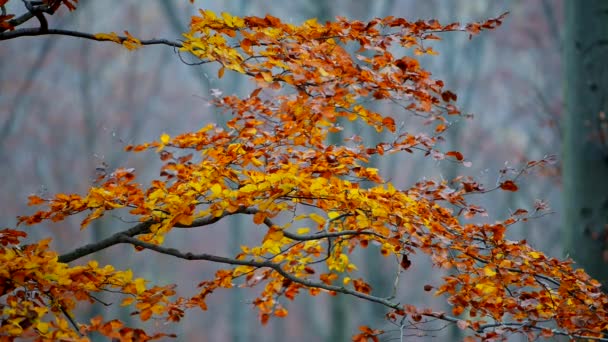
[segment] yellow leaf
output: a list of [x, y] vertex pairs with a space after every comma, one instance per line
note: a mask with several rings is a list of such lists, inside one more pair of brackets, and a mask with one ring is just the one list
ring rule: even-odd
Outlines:
[[251, 158], [251, 162], [254, 166], [258, 167], [263, 165], [263, 162], [258, 159], [254, 157]]
[[315, 213], [311, 213], [310, 215], [309, 213], [309, 218], [317, 223], [321, 225], [325, 224], [325, 219], [319, 215]]
[[257, 190], [257, 186], [254, 184], [248, 184], [239, 189], [241, 191], [239, 192], [247, 193], [251, 193], [256, 191]]
[[205, 17], [209, 19], [216, 19], [217, 17], [217, 15], [211, 10], [200, 10], [201, 14]]
[[163, 133], [160, 138], [161, 143], [165, 145], [169, 143], [170, 140], [170, 136], [168, 134], [164, 133]]
[[310, 229], [311, 228], [306, 227], [302, 227], [302, 228], [297, 229], [297, 234], [301, 235], [309, 233]]
[[350, 277], [345, 277], [343, 280], [343, 284], [346, 285], [348, 285], [350, 283], [351, 279]]
[[246, 266], [242, 265], [237, 267], [233, 270], [232, 276], [234, 277], [251, 272], [254, 268], [251, 266]]
[[130, 50], [134, 50], [140, 48], [142, 45], [140, 40], [134, 37], [127, 31], [125, 31], [125, 33], [127, 37], [122, 43], [123, 46]]
[[275, 229], [271, 229], [268, 233], [266, 238], [274, 241], [280, 241], [283, 237], [284, 235], [282, 230]]
[[269, 253], [276, 254], [282, 253], [280, 248], [281, 244], [271, 239], [267, 239], [262, 245], [262, 248], [266, 249]]
[[485, 275], [491, 277], [495, 276], [497, 274], [495, 270], [490, 267], [486, 266], [483, 270]]
[[49, 324], [46, 322], [38, 322], [36, 325], [37, 330], [38, 330], [40, 333], [45, 334], [48, 332], [49, 328]]
[[221, 195], [222, 191], [222, 187], [218, 184], [216, 182], [210, 189], [212, 193], [214, 196], [218, 196]]
[[116, 33], [114, 32], [112, 32], [108, 34], [106, 33], [98, 33], [94, 35], [95, 39], [99, 40], [103, 40], [112, 41], [119, 44], [121, 43], [120, 39]]
[[493, 284], [489, 283], [479, 283], [475, 285], [475, 288], [481, 291], [482, 293], [487, 295], [495, 293], [497, 289], [496, 288]]
[[327, 213], [329, 219], [332, 220], [333, 220], [341, 215], [340, 213], [335, 211], [332, 211]]
[[221, 16], [223, 17], [224, 21], [228, 27], [234, 27], [234, 25], [235, 17], [231, 16], [229, 13], [225, 12], [221, 12]]
[[23, 330], [19, 324], [19, 322], [14, 322], [15, 319], [12, 319], [7, 321], [11, 324], [7, 324], [7, 328], [6, 326], [2, 331], [8, 333], [9, 335], [18, 336], [22, 334]]
[[318, 21], [317, 23], [317, 18], [312, 18], [305, 21], [304, 24], [306, 26], [312, 27], [319, 26]]
[[330, 258], [326, 261], [328, 268], [330, 271], [334, 270], [340, 272], [344, 272], [347, 266], [348, 266], [349, 260], [348, 256], [344, 254], [340, 254], [339, 256]]
[[141, 294], [142, 293], [146, 290], [145, 285], [145, 279], [141, 278], [137, 278], [134, 282], [137, 293], [137, 294]]
[[301, 214], [296, 216], [293, 219], [293, 221], [299, 221], [307, 218], [309, 216], [305, 214]]
[[533, 251], [528, 254], [532, 257], [532, 258], [537, 259], [541, 257], [541, 254], [537, 252]]
[[187, 226], [192, 224], [192, 223], [194, 219], [193, 215], [182, 215], [184, 214], [180, 215], [177, 222], [180, 224]]
[[272, 73], [268, 72], [261, 72], [260, 74], [262, 75], [263, 79], [267, 82], [272, 82], [273, 80], [273, 78]]

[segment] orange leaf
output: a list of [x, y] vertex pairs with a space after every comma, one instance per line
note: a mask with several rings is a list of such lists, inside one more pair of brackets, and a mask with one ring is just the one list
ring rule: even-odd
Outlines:
[[38, 196], [34, 195], [30, 195], [28, 198], [28, 206], [32, 206], [41, 204], [45, 202], [45, 200]]
[[391, 132], [395, 132], [396, 127], [395, 126], [395, 122], [393, 118], [389, 117], [384, 117], [382, 121], [383, 126], [384, 126]]
[[288, 310], [282, 307], [280, 308], [279, 308], [274, 311], [274, 315], [282, 318], [287, 317], [288, 313]]
[[243, 39], [240, 44], [240, 45], [244, 52], [245, 52], [250, 55], [254, 54], [253, 53], [252, 46], [252, 41], [248, 39]]
[[464, 307], [460, 306], [461, 305], [457, 305], [452, 308], [452, 312], [454, 316], [458, 316], [464, 312]]
[[253, 222], [256, 224], [262, 224], [266, 218], [266, 213], [262, 212], [258, 212], [254, 214], [253, 218]]

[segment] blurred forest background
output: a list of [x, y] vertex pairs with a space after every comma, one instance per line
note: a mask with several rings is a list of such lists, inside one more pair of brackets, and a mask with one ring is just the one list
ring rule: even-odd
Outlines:
[[[472, 119], [456, 118], [444, 137], [443, 150], [460, 150], [473, 165], [468, 168], [446, 161], [435, 161], [417, 154], [388, 159], [376, 165], [386, 177], [404, 188], [423, 178], [451, 179], [458, 175], [472, 175], [489, 187], [495, 186], [500, 169], [506, 166], [519, 167], [529, 160], [560, 152], [561, 134], [558, 126], [563, 112], [561, 56], [563, 13], [562, 0], [506, 1], [474, 0], [323, 0], [273, 1], [251, 0], [211, 1], [161, 0], [80, 0], [77, 12], [61, 11], [50, 18], [50, 26], [95, 33], [127, 30], [140, 39], [158, 38], [179, 39], [198, 7], [240, 15], [273, 15], [295, 24], [316, 16], [321, 22], [339, 16], [362, 20], [393, 15], [413, 20], [437, 18], [441, 23], [478, 21], [510, 11], [502, 27], [469, 40], [466, 33], [447, 33], [433, 46], [441, 55], [423, 58], [423, 65], [457, 94], [461, 111], [474, 114]], [[252, 87], [244, 78], [229, 72], [220, 80], [215, 66], [189, 66], [182, 62], [176, 52], [165, 46], [146, 47], [132, 52], [111, 43], [101, 43], [72, 38], [45, 36], [4, 41], [0, 45], [0, 170], [0, 221], [3, 226], [15, 226], [15, 216], [33, 211], [26, 206], [28, 194], [85, 192], [99, 173], [119, 167], [133, 167], [143, 183], [158, 176], [158, 161], [150, 154], [124, 153], [124, 145], [157, 139], [163, 132], [173, 135], [203, 126], [210, 121], [222, 123], [226, 116], [209, 105], [209, 99], [221, 92], [243, 94]], [[346, 341], [363, 324], [391, 331], [384, 339], [399, 338], [395, 328], [386, 323], [382, 308], [347, 297], [301, 296], [293, 303], [286, 303], [290, 313], [286, 319], [274, 319], [262, 328], [250, 300], [255, 296], [247, 290], [234, 289], [213, 294], [209, 301], [209, 312], [191, 311], [182, 323], [156, 328], [177, 333], [182, 341]], [[503, 219], [518, 208], [532, 208], [536, 199], [546, 200], [555, 213], [519, 226], [512, 231], [512, 239], [527, 239], [533, 246], [553, 256], [561, 256], [560, 233], [560, 169], [558, 164], [523, 177], [516, 193], [496, 192], [473, 199], [488, 210], [489, 220]], [[145, 252], [137, 253], [124, 244], [94, 256], [101, 262], [135, 270], [135, 274], [163, 284], [177, 282], [179, 295], [192, 295], [198, 282], [212, 275], [219, 266], [204, 262], [187, 262]], [[207, 231], [173, 231], [167, 238], [166, 244], [187, 251], [234, 255], [247, 238], [250, 223], [235, 218]], [[80, 233], [78, 220], [25, 228], [33, 240], [52, 235], [54, 248], [63, 253], [78, 245], [105, 237], [130, 225], [128, 218], [108, 217]], [[402, 303], [448, 308], [442, 299], [407, 292], [438, 280], [444, 274], [420, 257], [401, 279]], [[388, 292], [392, 286], [391, 267], [377, 252], [358, 256], [360, 269], [371, 281], [375, 291]], [[103, 313], [129, 321], [129, 314], [116, 305], [83, 308], [81, 319]], [[439, 325], [419, 340], [456, 340], [460, 334], [456, 329]], [[408, 126], [412, 117], [395, 115]], [[413, 330], [405, 333], [416, 336], [420, 331]]]

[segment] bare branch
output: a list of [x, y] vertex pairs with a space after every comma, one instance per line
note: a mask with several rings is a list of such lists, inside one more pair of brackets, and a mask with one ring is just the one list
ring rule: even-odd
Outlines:
[[152, 222], [148, 221], [139, 224], [127, 230], [115, 234], [105, 239], [85, 245], [65, 254], [59, 256], [58, 261], [64, 263], [68, 263], [94, 253], [105, 249], [117, 244], [121, 243], [121, 236], [134, 236], [147, 233], [149, 232], [149, 228], [152, 224]]
[[[151, 221], [147, 221], [138, 224], [127, 230], [116, 233], [105, 239], [85, 245], [65, 254], [61, 255], [59, 258], [59, 262], [67, 263], [78, 259], [88, 255], [105, 249], [117, 244], [121, 243], [121, 237], [124, 236], [132, 237], [138, 235], [150, 233], [150, 228], [155, 222]], [[211, 216], [199, 219], [195, 221], [199, 226], [209, 225], [218, 221], [227, 216], [242, 213], [238, 210], [234, 212], [225, 212], [221, 215], [217, 217]], [[181, 227], [183, 228], [186, 226], [181, 225], [177, 227]]]
[[[29, 36], [54, 35], [68, 36], [93, 40], [98, 41], [112, 41], [105, 38], [98, 38], [93, 34], [71, 30], [57, 29], [50, 29], [44, 30], [40, 28], [24, 28], [12, 31], [0, 33], [0, 40], [6, 40]], [[151, 39], [149, 40], [140, 40], [142, 45], [165, 45], [181, 49], [182, 45], [180, 42], [163, 39]], [[117, 36], [121, 43], [128, 39], [126, 36]]]
[[24, 0], [24, 3], [29, 12], [31, 13], [39, 20], [40, 24], [39, 30], [45, 33], [48, 29], [48, 23], [43, 13], [46, 12], [50, 12], [52, 15], [52, 10], [47, 6], [43, 4], [38, 5], [34, 5], [32, 1], [28, 1]]

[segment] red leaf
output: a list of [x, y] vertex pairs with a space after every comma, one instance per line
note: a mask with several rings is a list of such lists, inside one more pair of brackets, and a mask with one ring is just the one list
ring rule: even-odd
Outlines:
[[458, 161], [462, 161], [464, 159], [463, 154], [457, 151], [450, 151], [445, 154], [447, 156], [452, 156], [458, 160]]
[[528, 214], [528, 211], [524, 209], [518, 209], [511, 215], [516, 216], [520, 215], [524, 215]]
[[512, 181], [510, 180], [508, 180], [500, 184], [500, 188], [506, 191], [510, 191], [514, 192], [518, 190], [518, 188], [516, 184]]

